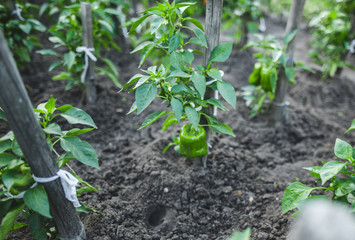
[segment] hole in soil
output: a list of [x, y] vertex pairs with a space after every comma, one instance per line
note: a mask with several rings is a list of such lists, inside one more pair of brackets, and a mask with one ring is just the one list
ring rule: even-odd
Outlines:
[[156, 206], [152, 208], [148, 215], [148, 224], [152, 227], [156, 227], [163, 223], [164, 221], [164, 219], [167, 213], [167, 209], [163, 206]]

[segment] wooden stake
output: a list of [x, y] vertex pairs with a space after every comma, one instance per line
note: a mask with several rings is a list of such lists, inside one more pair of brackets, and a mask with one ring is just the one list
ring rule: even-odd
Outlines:
[[[205, 34], [208, 48], [204, 51], [204, 61], [203, 63], [206, 67], [210, 58], [210, 55], [214, 47], [215, 47], [219, 44], [220, 30], [222, 10], [223, 4], [223, 0], [207, 0], [206, 6], [205, 29]], [[214, 91], [209, 88], [206, 89], [205, 98], [208, 99], [214, 96]], [[213, 114], [213, 107], [206, 108], [206, 112], [209, 116]], [[202, 158], [203, 166], [206, 167], [207, 158], [209, 150], [207, 151], [207, 155]], [[207, 134], [206, 139], [209, 144], [210, 132], [207, 126], [205, 129]], [[208, 120], [204, 119], [201, 119], [202, 124], [206, 124]]]
[[[93, 37], [92, 16], [91, 7], [90, 3], [85, 2], [81, 2], [82, 19], [83, 35], [83, 42], [84, 46], [88, 48], [93, 48], [94, 46], [93, 41]], [[94, 60], [93, 62], [90, 58], [88, 59], [89, 63], [88, 70], [85, 77], [86, 89], [86, 98], [87, 102], [92, 104], [96, 102], [96, 87], [95, 83], [94, 66]]]
[[[34, 175], [38, 177], [50, 177], [55, 175], [59, 169], [46, 141], [41, 127], [35, 115], [29, 98], [26, 91], [20, 75], [15, 63], [1, 30], [0, 31], [0, 105], [4, 112], [20, 146], [29, 164]], [[85, 231], [83, 225], [80, 220], [72, 203], [66, 199], [63, 190], [60, 179], [43, 184], [46, 190], [50, 204], [51, 213], [54, 218], [61, 239], [72, 240], [80, 240], [85, 238]]]
[[[275, 122], [285, 124], [288, 120], [288, 115], [287, 106], [285, 103], [285, 98], [289, 84], [289, 81], [286, 76], [283, 69], [279, 72], [279, 79], [277, 82], [275, 97], [273, 103], [273, 113]], [[303, 11], [306, 0], [293, 0], [292, 3], [288, 20], [285, 32], [285, 36], [296, 29], [298, 29], [302, 19]], [[288, 44], [286, 51], [287, 55], [290, 60], [293, 60], [295, 44], [296, 43], [295, 38]]]

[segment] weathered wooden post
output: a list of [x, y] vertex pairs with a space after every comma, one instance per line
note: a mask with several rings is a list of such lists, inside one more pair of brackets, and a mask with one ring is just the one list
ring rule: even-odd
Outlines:
[[[279, 74], [279, 79], [277, 82], [275, 97], [273, 103], [273, 110], [274, 118], [275, 122], [280, 123], [286, 123], [288, 119], [288, 114], [287, 105], [285, 101], [285, 98], [289, 84], [289, 81], [286, 76], [282, 68]], [[293, 0], [290, 11], [285, 32], [285, 36], [293, 31], [298, 28], [301, 22], [305, 3], [306, 0]], [[294, 50], [296, 41], [295, 42], [295, 38], [288, 44], [286, 51], [289, 60], [291, 60], [287, 62], [293, 63]]]
[[[85, 48], [86, 46], [87, 51], [94, 51], [93, 37], [92, 16], [91, 7], [90, 3], [85, 2], [81, 2], [82, 19], [83, 35], [83, 43]], [[88, 64], [87, 69], [85, 73], [86, 93], [86, 98], [87, 102], [91, 103], [95, 103], [96, 101], [96, 90], [94, 70], [94, 61], [93, 59], [89, 57], [87, 52], [85, 52], [85, 57], [87, 62], [84, 64]]]
[[[28, 96], [16, 65], [1, 30], [0, 31], [0, 105], [6, 116], [20, 146], [30, 166], [33, 173], [36, 177], [43, 177], [43, 178], [55, 176], [59, 169], [46, 141], [41, 127], [35, 116], [30, 100]], [[65, 196], [60, 179], [43, 184], [46, 190], [49, 199], [51, 212], [56, 224], [61, 239], [70, 240], [76, 240], [85, 239], [85, 229], [78, 216], [72, 202], [68, 201]]]
[[[222, 10], [223, 4], [223, 0], [207, 0], [206, 7], [205, 28], [205, 32], [207, 43], [208, 48], [204, 51], [204, 61], [203, 63], [205, 67], [208, 64], [212, 50], [219, 44], [220, 30]], [[209, 88], [206, 89], [205, 98], [208, 99], [214, 96], [214, 91]], [[206, 111], [208, 115], [213, 115], [213, 107], [209, 107]], [[208, 154], [207, 150], [207, 155], [202, 158], [203, 166], [206, 167], [207, 158]], [[208, 126], [206, 129], [207, 137], [207, 142], [209, 142], [210, 132]], [[208, 121], [202, 118], [202, 122], [205, 124]]]

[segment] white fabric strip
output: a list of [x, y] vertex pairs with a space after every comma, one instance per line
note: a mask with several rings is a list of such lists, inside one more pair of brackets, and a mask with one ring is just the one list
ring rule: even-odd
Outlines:
[[[5, 193], [6, 196], [14, 199], [18, 199], [23, 198], [26, 191], [25, 191], [23, 192], [22, 192], [16, 195], [13, 195], [9, 192]], [[33, 188], [37, 186], [37, 182], [35, 182], [30, 188], [32, 189]]]
[[81, 206], [77, 198], [76, 193], [76, 185], [77, 185], [79, 181], [71, 174], [67, 171], [60, 169], [56, 174], [55, 176], [50, 177], [46, 178], [42, 178], [33, 176], [34, 180], [39, 183], [45, 183], [53, 181], [57, 179], [58, 178], [60, 178], [66, 198], [73, 203], [74, 207], [76, 207], [76, 208]]
[[81, 76], [81, 82], [84, 83], [85, 81], [85, 79], [89, 65], [89, 58], [96, 63], [97, 59], [92, 52], [94, 51], [94, 48], [89, 48], [85, 46], [79, 46], [81, 47], [77, 47], [76, 50], [78, 52], [84, 52], [85, 54], [85, 63], [84, 70]]
[[22, 17], [21, 12], [21, 8], [19, 7], [20, 5], [16, 3], [15, 6], [15, 10], [13, 10], [12, 14], [17, 16], [19, 20], [23, 21], [26, 20]]
[[350, 54], [354, 54], [355, 52], [355, 40], [352, 40], [351, 44], [346, 48], [348, 49]]
[[122, 10], [122, 6], [118, 6], [116, 10], [120, 12], [120, 15], [118, 17], [122, 27], [123, 36], [126, 38], [130, 37], [129, 36], [127, 28], [125, 25], [126, 25], [126, 16], [123, 12]]

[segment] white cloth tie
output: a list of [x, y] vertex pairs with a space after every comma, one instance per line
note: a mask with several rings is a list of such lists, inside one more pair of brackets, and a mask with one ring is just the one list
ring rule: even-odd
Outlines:
[[71, 174], [67, 171], [60, 169], [54, 176], [46, 178], [42, 178], [33, 176], [34, 180], [39, 183], [45, 183], [53, 181], [57, 179], [58, 178], [60, 178], [66, 198], [73, 203], [74, 207], [76, 207], [76, 208], [81, 206], [77, 198], [76, 193], [76, 187], [79, 181]]
[[19, 20], [23, 21], [26, 20], [22, 17], [21, 12], [22, 11], [19, 4], [16, 3], [15, 6], [15, 10], [13, 10], [12, 14], [17, 16]]
[[126, 25], [126, 16], [123, 12], [122, 10], [122, 6], [118, 6], [117, 9], [117, 11], [121, 14], [118, 17], [122, 27], [123, 36], [126, 38], [130, 37], [129, 36], [127, 28], [125, 25]]
[[[14, 199], [19, 199], [24, 197], [26, 191], [25, 191], [23, 192], [22, 192], [16, 195], [14, 195], [9, 192], [5, 193], [6, 196]], [[30, 188], [32, 189], [33, 188], [37, 186], [37, 182], [35, 182]]]
[[351, 44], [346, 48], [348, 49], [350, 54], [351, 54], [355, 53], [355, 40], [352, 40]]
[[84, 70], [81, 76], [81, 82], [84, 83], [85, 81], [85, 79], [89, 65], [89, 58], [96, 63], [97, 59], [92, 52], [96, 49], [92, 48], [89, 48], [85, 46], [79, 46], [81, 47], [77, 47], [76, 50], [78, 52], [84, 52], [85, 54], [85, 63]]

